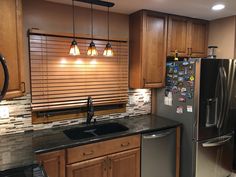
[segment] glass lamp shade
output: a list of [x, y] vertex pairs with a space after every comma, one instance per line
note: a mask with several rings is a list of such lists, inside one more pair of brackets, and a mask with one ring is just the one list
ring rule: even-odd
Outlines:
[[87, 51], [87, 55], [90, 56], [97, 56], [98, 55], [98, 51], [97, 50], [94, 42], [92, 41], [89, 46]]
[[104, 50], [103, 55], [107, 57], [112, 57], [114, 54], [110, 43], [107, 43], [107, 44]]
[[74, 40], [73, 40], [70, 47], [69, 55], [71, 55], [75, 56], [80, 55], [80, 51], [78, 47], [77, 42]]

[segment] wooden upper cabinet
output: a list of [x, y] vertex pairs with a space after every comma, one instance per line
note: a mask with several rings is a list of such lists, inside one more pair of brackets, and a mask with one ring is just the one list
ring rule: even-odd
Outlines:
[[176, 16], [171, 16], [173, 15], [169, 16], [168, 25], [168, 44], [167, 55], [170, 56], [174, 56], [175, 52], [176, 49], [177, 51], [179, 56], [182, 57], [187, 57], [191, 55], [193, 57], [206, 57], [207, 55], [207, 48], [208, 26], [208, 22], [204, 20], [191, 19], [191, 18]]
[[188, 29], [189, 24], [188, 23], [188, 19], [186, 18], [174, 16], [170, 16], [168, 22], [168, 49], [167, 49], [169, 57], [170, 56], [174, 56], [176, 49], [178, 52], [179, 56], [186, 56], [188, 52], [188, 40], [189, 36]]
[[135, 149], [118, 153], [111, 155], [108, 156], [109, 164], [108, 177], [140, 177], [140, 148], [136, 149]]
[[130, 16], [130, 78], [129, 83], [131, 88], [158, 88], [164, 86], [165, 67], [166, 55], [167, 26], [167, 15], [150, 11], [143, 10], [135, 13]]
[[46, 172], [49, 177], [65, 177], [65, 151], [63, 150], [58, 150], [60, 151], [55, 151], [47, 153], [43, 153], [36, 156], [38, 157], [36, 157], [39, 163], [42, 164]]
[[71, 165], [67, 165], [66, 172], [67, 170], [67, 177], [107, 177], [107, 157], [100, 157], [102, 158], [97, 158], [81, 162], [72, 164]]
[[[5, 97], [6, 99], [15, 97], [22, 96], [24, 91], [23, 74], [22, 64], [23, 56], [23, 41], [22, 36], [23, 38], [22, 25], [22, 4], [21, 0], [0, 0], [0, 8], [1, 6], [0, 15], [0, 40], [1, 38], [0, 47], [0, 53], [5, 57], [7, 64], [9, 72], [9, 84], [8, 91]], [[3, 80], [3, 77], [1, 73], [0, 79]], [[2, 88], [2, 84], [0, 81], [0, 87]]]
[[208, 31], [208, 23], [207, 21], [199, 20], [192, 20], [189, 22], [190, 24], [189, 26], [191, 27], [190, 32], [191, 36], [190, 37], [189, 43], [190, 42], [189, 46], [191, 46], [190, 49], [190, 50], [192, 57], [206, 57], [207, 55], [207, 49]]

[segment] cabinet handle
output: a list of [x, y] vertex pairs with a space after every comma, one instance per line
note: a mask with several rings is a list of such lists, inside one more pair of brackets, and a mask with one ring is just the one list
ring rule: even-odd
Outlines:
[[112, 167], [112, 161], [113, 160], [109, 159], [109, 167], [110, 171]]
[[130, 145], [130, 143], [128, 142], [127, 143], [123, 143], [122, 142], [121, 147], [126, 147]]
[[83, 152], [84, 157], [85, 156], [91, 155], [95, 152], [92, 150], [89, 152]]
[[191, 55], [190, 54], [190, 48], [187, 48], [187, 56]]
[[107, 160], [106, 158], [103, 162], [104, 171], [108, 170], [107, 169]]
[[25, 93], [26, 91], [25, 86], [25, 82], [21, 82], [21, 85], [23, 89], [22, 88], [22, 93]]
[[192, 48], [190, 48], [190, 58], [192, 55]]

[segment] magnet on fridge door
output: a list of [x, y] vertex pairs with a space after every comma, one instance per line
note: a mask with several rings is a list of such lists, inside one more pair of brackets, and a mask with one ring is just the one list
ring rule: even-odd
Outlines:
[[180, 93], [182, 97], [183, 95], [185, 97], [186, 96], [186, 92], [182, 92]]
[[183, 114], [183, 106], [177, 106], [176, 113], [181, 114]]
[[179, 97], [178, 100], [180, 102], [186, 102], [186, 98], [184, 97]]
[[183, 64], [183, 66], [186, 66], [190, 63], [188, 61], [184, 61]]
[[186, 92], [186, 96], [188, 99], [192, 99], [193, 95], [192, 93], [188, 92]]
[[173, 86], [172, 89], [172, 93], [177, 93], [178, 91], [178, 90], [177, 86]]
[[189, 78], [190, 81], [194, 81], [194, 79], [195, 79], [193, 75], [192, 74]]
[[184, 87], [182, 87], [180, 91], [182, 92], [186, 92], [188, 90]]
[[187, 105], [187, 112], [193, 112], [193, 107], [191, 105]]
[[183, 82], [184, 81], [184, 77], [178, 77], [178, 82]]

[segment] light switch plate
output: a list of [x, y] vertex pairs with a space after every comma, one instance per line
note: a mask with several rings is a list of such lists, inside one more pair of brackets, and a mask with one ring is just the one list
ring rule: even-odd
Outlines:
[[9, 110], [8, 106], [0, 106], [0, 118], [9, 118]]

